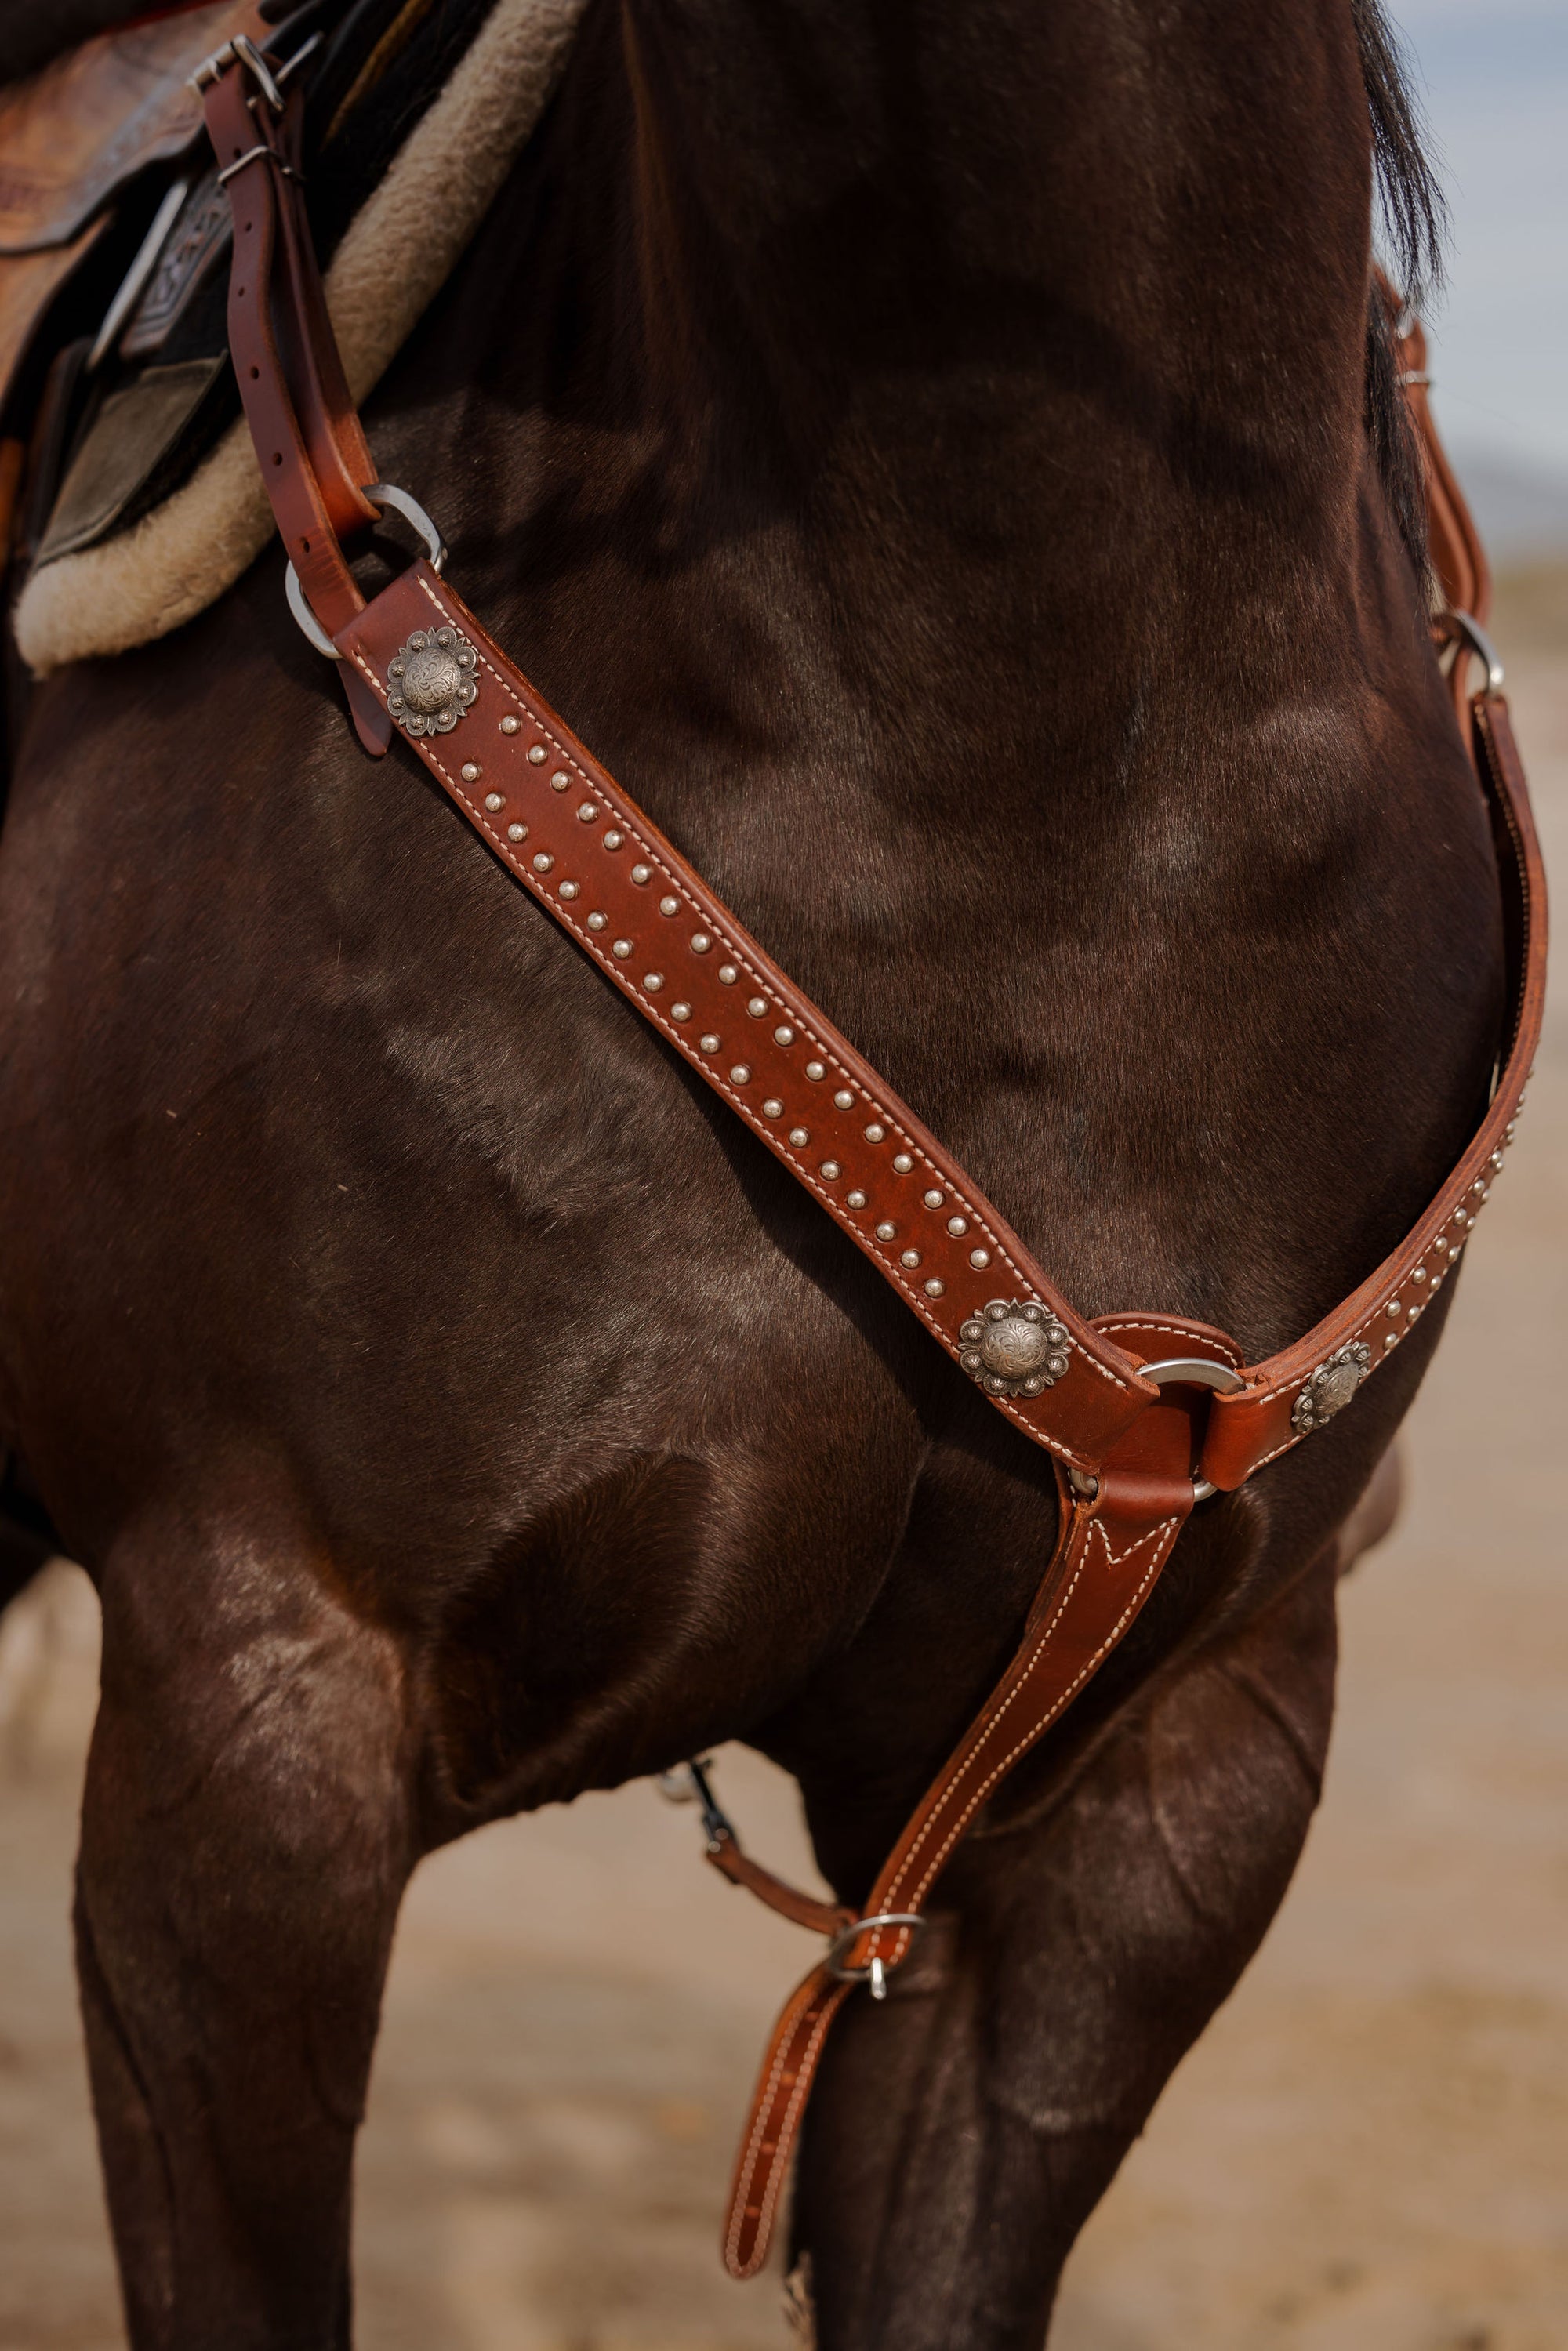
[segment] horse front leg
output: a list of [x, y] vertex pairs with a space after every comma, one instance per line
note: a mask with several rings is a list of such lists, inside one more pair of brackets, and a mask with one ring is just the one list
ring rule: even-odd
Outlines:
[[820, 2351], [1040, 2351], [1065, 2257], [1176, 2064], [1235, 1983], [1284, 1895], [1317, 1799], [1333, 1708], [1335, 1545], [1299, 1583], [1237, 1635], [1201, 1652], [1114, 1727], [1064, 1796], [969, 1840], [948, 1868], [927, 1942], [894, 1979], [883, 2008], [857, 1994], [836, 2028], [809, 2116], [797, 2195], [794, 2245], [814, 2300]]
[[397, 1907], [413, 1859], [401, 1663], [390, 1639], [350, 1614], [313, 1566], [226, 1536], [193, 1548], [189, 1531], [164, 1545], [141, 1536], [112, 1555], [106, 1573], [103, 1691], [87, 1774], [77, 1907], [78, 1971], [101, 2152], [133, 2351], [321, 2351], [349, 2343], [350, 2170]]

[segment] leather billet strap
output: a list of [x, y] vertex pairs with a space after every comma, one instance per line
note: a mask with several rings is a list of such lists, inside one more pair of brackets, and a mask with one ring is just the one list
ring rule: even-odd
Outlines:
[[[280, 114], [233, 45], [195, 77], [204, 89], [207, 128], [228, 190], [235, 229], [227, 319], [231, 354], [264, 482], [288, 554], [310, 607], [330, 630], [341, 625], [364, 601], [340, 542], [375, 525], [378, 512], [361, 494], [376, 475], [330, 327], [303, 200], [298, 149], [303, 104], [293, 91]], [[343, 676], [356, 731], [371, 754], [385, 752], [392, 730], [382, 707], [350, 671]]]
[[760, 2266], [816, 2063], [833, 2014], [856, 1980], [874, 1989], [902, 1959], [941, 1868], [981, 1804], [1084, 1687], [1143, 1607], [1196, 1499], [1195, 1475], [1228, 1489], [1321, 1426], [1398, 1343], [1452, 1270], [1507, 1145], [1539, 1034], [1544, 990], [1545, 900], [1528, 797], [1500, 695], [1458, 695], [1497, 841], [1511, 983], [1505, 1052], [1488, 1115], [1417, 1227], [1356, 1292], [1293, 1347], [1251, 1368], [1224, 1334], [1166, 1314], [1080, 1318], [997, 1210], [881, 1077], [789, 980], [502, 652], [429, 562], [418, 561], [367, 603], [341, 543], [372, 520], [373, 465], [348, 397], [320, 292], [298, 176], [298, 97], [275, 110], [253, 72], [229, 52], [212, 61], [206, 111], [235, 212], [230, 342], [264, 479], [308, 603], [334, 643], [361, 742], [379, 753], [397, 720], [410, 747], [499, 862], [839, 1224], [998, 1410], [1054, 1458], [1061, 1497], [1061, 1534], [1014, 1661], [925, 1797], [856, 1919], [784, 1886], [721, 1836], [709, 1855], [729, 1878], [834, 1940], [784, 2011], [765, 2063], [737, 2175], [725, 2259], [737, 2275]]

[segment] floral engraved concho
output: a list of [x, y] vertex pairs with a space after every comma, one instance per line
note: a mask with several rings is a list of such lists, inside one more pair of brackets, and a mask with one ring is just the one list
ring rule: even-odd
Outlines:
[[965, 1322], [960, 1331], [962, 1367], [991, 1395], [1036, 1396], [1053, 1384], [1067, 1369], [1071, 1343], [1067, 1332], [1046, 1307], [1037, 1301], [993, 1300], [977, 1315]]
[[1368, 1344], [1354, 1341], [1337, 1350], [1311, 1374], [1296, 1397], [1291, 1415], [1291, 1426], [1300, 1435], [1308, 1434], [1332, 1418], [1351, 1401], [1370, 1370], [1372, 1358]]
[[411, 737], [451, 732], [476, 697], [477, 653], [473, 644], [455, 627], [444, 625], [432, 630], [413, 632], [388, 666], [388, 712]]

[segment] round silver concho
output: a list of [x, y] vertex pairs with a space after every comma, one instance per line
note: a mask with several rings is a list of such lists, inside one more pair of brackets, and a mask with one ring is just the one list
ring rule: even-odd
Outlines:
[[1354, 1341], [1337, 1350], [1311, 1374], [1297, 1395], [1291, 1415], [1291, 1425], [1298, 1434], [1306, 1434], [1324, 1424], [1350, 1403], [1370, 1370], [1372, 1358], [1368, 1344]]
[[450, 732], [476, 698], [477, 653], [472, 643], [455, 628], [445, 625], [429, 631], [414, 631], [388, 666], [388, 712], [412, 737]]
[[1066, 1330], [1043, 1305], [1035, 1301], [993, 1300], [977, 1315], [960, 1327], [961, 1365], [990, 1395], [1035, 1396], [1054, 1384], [1067, 1369], [1071, 1344]]

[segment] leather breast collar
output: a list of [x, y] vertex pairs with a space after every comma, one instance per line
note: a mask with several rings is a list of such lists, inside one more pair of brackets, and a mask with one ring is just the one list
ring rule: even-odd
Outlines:
[[[1138, 1614], [1194, 1505], [1215, 1489], [1233, 1489], [1347, 1405], [1452, 1273], [1511, 1138], [1542, 1025], [1547, 925], [1541, 862], [1497, 664], [1474, 619], [1456, 609], [1439, 625], [1456, 639], [1455, 701], [1493, 824], [1509, 950], [1509, 1010], [1492, 1102], [1459, 1162], [1412, 1231], [1354, 1294], [1291, 1347], [1254, 1366], [1223, 1333], [1175, 1315], [1080, 1317], [985, 1196], [884, 1081], [772, 961], [502, 652], [442, 577], [445, 551], [424, 514], [404, 492], [379, 483], [331, 338], [295, 171], [301, 108], [287, 59], [272, 65], [242, 38], [197, 71], [235, 230], [227, 324], [235, 372], [291, 569], [290, 601], [312, 642], [339, 663], [355, 726], [367, 750], [384, 753], [395, 726], [500, 862], [839, 1224], [995, 1406], [1056, 1462], [1061, 1529], [1015, 1658], [911, 1819], [859, 1918], [785, 1887], [741, 1853], [723, 1816], [706, 1802], [710, 1859], [728, 1876], [831, 1941], [784, 2010], [765, 2060], [737, 2167], [724, 2257], [740, 2277], [761, 2266], [813, 2071], [835, 2011], [858, 1982], [881, 1997], [887, 1973], [904, 1959], [945, 1859], [1000, 1780], [1071, 1703]], [[367, 603], [343, 549], [392, 507], [424, 534], [427, 554]], [[1484, 566], [1450, 475], [1434, 453], [1434, 551], [1441, 573], [1484, 589]], [[1488, 665], [1479, 693], [1463, 691], [1471, 653]], [[1418, 378], [1421, 355], [1411, 333], [1402, 364]], [[1415, 420], [1436, 453], [1423, 397]]]

